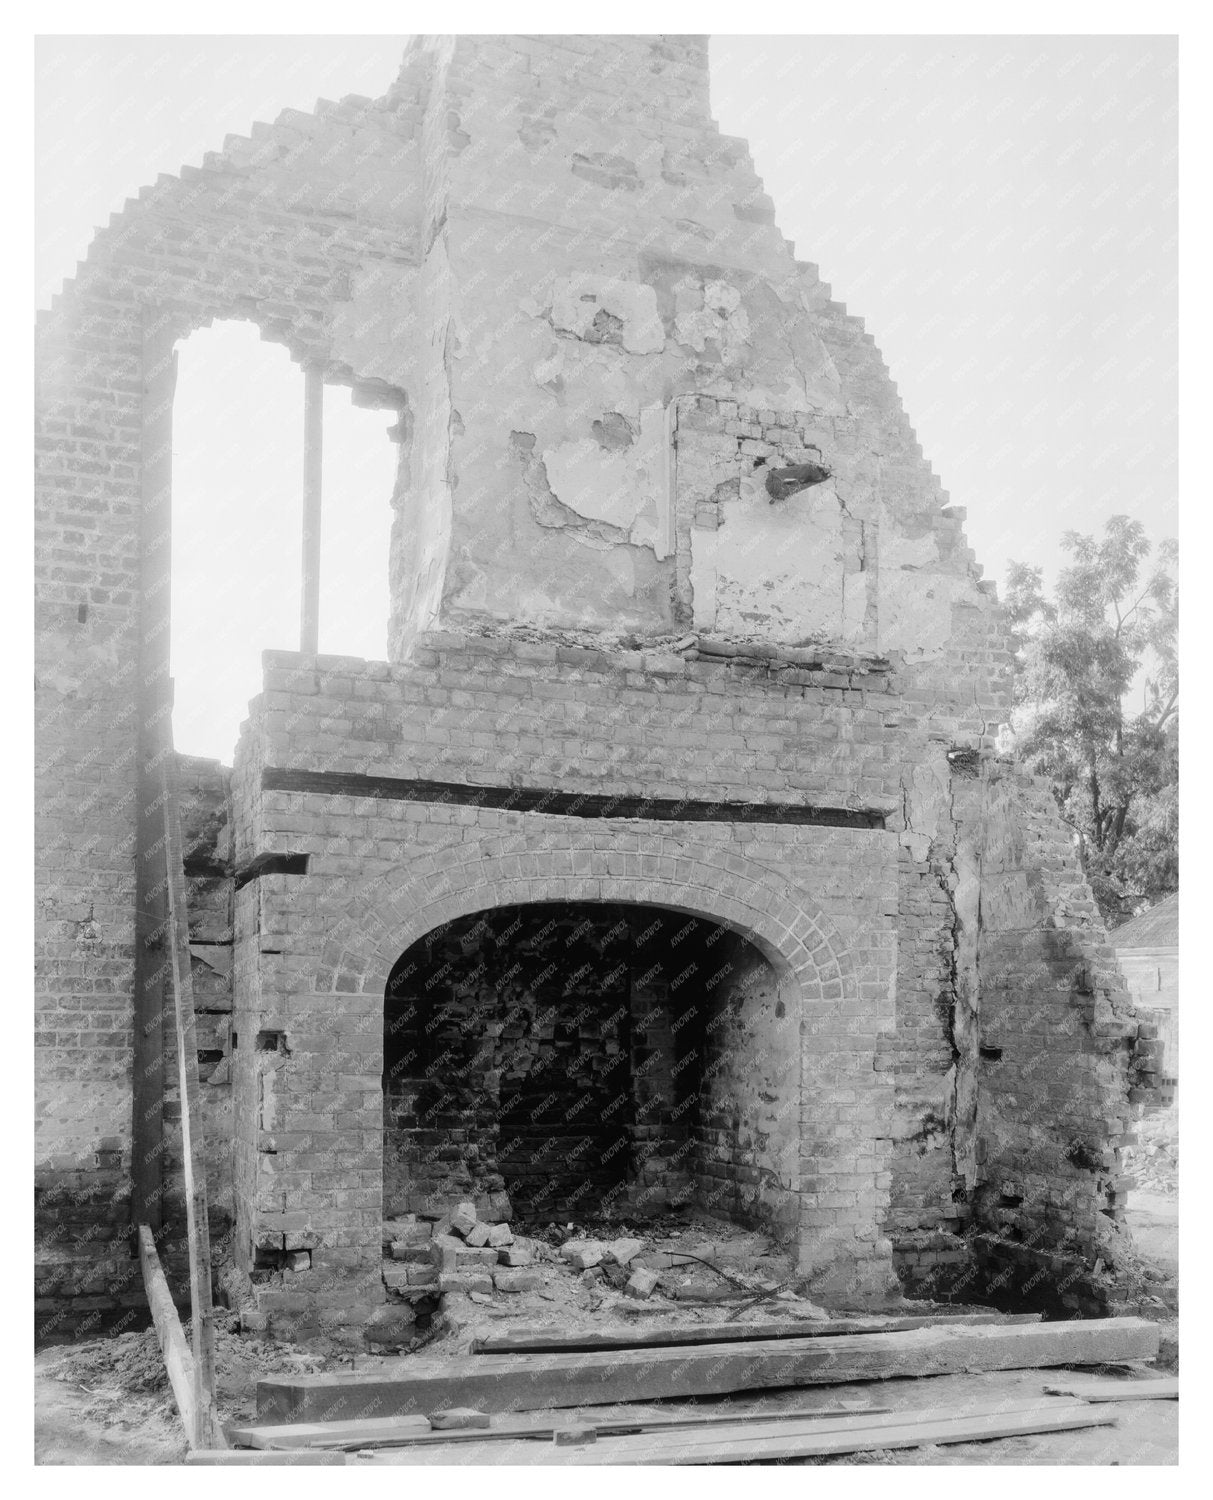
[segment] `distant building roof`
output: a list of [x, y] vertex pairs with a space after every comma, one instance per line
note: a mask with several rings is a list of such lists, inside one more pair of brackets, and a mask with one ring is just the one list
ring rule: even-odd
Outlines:
[[1113, 931], [1110, 936], [1115, 949], [1140, 948], [1161, 948], [1178, 947], [1179, 896], [1177, 891], [1154, 906]]

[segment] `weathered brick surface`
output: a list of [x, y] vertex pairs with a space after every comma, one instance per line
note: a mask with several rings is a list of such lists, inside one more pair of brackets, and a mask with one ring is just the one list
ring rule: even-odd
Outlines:
[[978, 748], [992, 745], [999, 715], [1010, 707], [1005, 685], [985, 699], [978, 718], [965, 680], [925, 690], [923, 669], [856, 654], [814, 669], [775, 659], [756, 666], [723, 658], [688, 660], [667, 651], [620, 651], [482, 635], [431, 632], [420, 639], [407, 664], [399, 666], [342, 658], [303, 659], [292, 653], [264, 652], [266, 690], [255, 706], [256, 739], [239, 753], [236, 778], [252, 778], [252, 756], [262, 765], [496, 785], [513, 784], [609, 795], [711, 798], [873, 809], [895, 817], [901, 808], [903, 767], [926, 754], [929, 740]]
[[[405, 73], [390, 102], [370, 111], [333, 106], [313, 120], [292, 112], [256, 142], [229, 142], [229, 152], [145, 190], [94, 239], [89, 256], [38, 324], [36, 516], [37, 836], [40, 919], [37, 936], [38, 1192], [52, 1206], [65, 1191], [95, 1205], [90, 1236], [74, 1221], [48, 1208], [63, 1243], [70, 1239], [80, 1250], [48, 1250], [51, 1284], [60, 1293], [92, 1297], [97, 1243], [128, 1272], [129, 1246], [120, 1222], [128, 1215], [134, 919], [135, 758], [140, 574], [142, 329], [149, 317], [160, 325], [163, 346], [220, 316], [249, 317], [296, 354], [325, 357], [328, 308], [368, 258], [409, 261], [411, 251], [396, 206], [366, 194], [368, 172], [408, 161], [420, 110]], [[363, 388], [367, 401], [383, 399], [374, 380]], [[109, 1309], [120, 1313], [128, 1294], [116, 1292]], [[86, 1317], [107, 1311], [103, 1305], [78, 1309]]]
[[[401, 952], [446, 922], [536, 900], [657, 905], [725, 926], [769, 965], [722, 1015], [690, 1168], [668, 1108], [677, 1049], [660, 1026], [628, 1054], [637, 1100], [656, 1111], [636, 1190], [688, 1179], [725, 1208], [793, 1231], [817, 1290], [842, 1302], [882, 1295], [894, 1262], [908, 1287], [959, 1289], [975, 1265], [966, 1235], [1002, 1234], [985, 1258], [1048, 1255], [1053, 1280], [1093, 1255], [1117, 1205], [1113, 1158], [1131, 1113], [1126, 1086], [1148, 1067], [1082, 882], [1048, 802], [989, 758], [1009, 701], [1010, 648], [1000, 610], [920, 449], [873, 340], [783, 240], [744, 143], [721, 135], [708, 115], [706, 39], [664, 36], [418, 38], [386, 97], [293, 110], [142, 192], [109, 225], [39, 325], [37, 542], [38, 1174], [42, 1311], [60, 1327], [126, 1315], [141, 1299], [129, 1256], [137, 741], [140, 694], [166, 703], [165, 664], [141, 682], [140, 639], [167, 581], [168, 537], [141, 537], [152, 383], [176, 340], [219, 317], [244, 317], [365, 403], [396, 412], [400, 460], [391, 555], [390, 663], [272, 654], [229, 781], [215, 768], [187, 774], [197, 866], [191, 873], [192, 928], [217, 1234], [230, 1233], [237, 1282], [273, 1328], [374, 1323], [381, 1343], [432, 1314], [436, 1292], [383, 1285], [383, 992]], [[434, 779], [456, 786], [842, 809], [884, 819], [884, 830], [778, 821], [576, 817], [575, 810], [500, 811], [469, 801], [270, 790], [263, 772]], [[764, 473], [819, 459], [827, 480], [773, 496]], [[307, 856], [307, 872], [231, 880], [260, 856]], [[178, 1190], [173, 1098], [164, 1138], [168, 1197]]]
[[[195, 1017], [212, 1251], [217, 1264], [228, 1258], [233, 1219], [231, 1149], [233, 1119], [231, 1072], [233, 925], [233, 889], [231, 803], [228, 773], [215, 762], [182, 755], [178, 772]], [[166, 1206], [173, 1228], [184, 1240], [185, 1208], [175, 1024], [171, 1010], [164, 1016], [164, 1044], [166, 1065], [164, 1171], [166, 1178]]]
[[[98, 1141], [92, 1157], [63, 1164], [41, 1163], [36, 1187], [36, 1333], [44, 1341], [116, 1330], [146, 1321], [146, 1303], [137, 1261], [131, 1258], [129, 1154], [119, 1146], [128, 1121], [122, 1119], [115, 1137]], [[228, 1254], [232, 1221], [230, 1045], [231, 986], [230, 875], [220, 874], [231, 857], [227, 776], [216, 763], [181, 756], [179, 773], [188, 896], [191, 910], [191, 960], [198, 1038], [203, 1130], [211, 1205], [212, 1249], [218, 1263]], [[161, 1245], [161, 1258], [182, 1289], [186, 1284], [185, 1206], [174, 1017], [170, 1007], [163, 1016], [165, 1075], [162, 1169], [165, 1238]], [[64, 1130], [79, 1123], [55, 1087], [69, 1076], [62, 1065], [52, 1074], [40, 1068], [38, 1082], [57, 1129]], [[64, 1061], [78, 1048], [78, 1068], [86, 1070], [90, 1033], [61, 1032]], [[94, 1088], [85, 1071], [80, 1103], [87, 1104]], [[130, 1110], [129, 1088], [125, 1093], [126, 1116]]]
[[[608, 901], [677, 907], [744, 932], [776, 968], [780, 998], [803, 1036], [811, 1037], [780, 1124], [797, 1149], [811, 1158], [815, 1185], [800, 1195], [800, 1231], [823, 1263], [835, 1261], [843, 1245], [854, 1267], [880, 1259], [869, 1224], [886, 1165], [879, 1146], [856, 1150], [852, 1114], [868, 1122], [882, 1116], [886, 1080], [872, 1064], [876, 1035], [891, 1010], [896, 838], [876, 831], [630, 822], [626, 833], [581, 819], [411, 803], [361, 804], [362, 799], [272, 793], [264, 797], [286, 842], [296, 839], [291, 823], [324, 839], [305, 876], [260, 879], [262, 967], [259, 1026], [285, 1032], [289, 1059], [274, 1074], [275, 1105], [288, 1097], [304, 1130], [274, 1133], [272, 1158], [259, 1140], [262, 1202], [303, 1201], [326, 1244], [313, 1252], [312, 1282], [294, 1276], [293, 1284], [323, 1288], [339, 1269], [357, 1277], [379, 1260], [382, 1180], [380, 1119], [384, 989], [393, 966], [411, 942], [452, 919], [524, 901]], [[373, 812], [379, 840], [396, 848], [380, 867], [353, 853]], [[363, 1132], [325, 1128], [341, 1113], [362, 1112]], [[362, 1250], [363, 1262], [331, 1260], [328, 1245]], [[355, 1173], [365, 1186], [357, 1214], [348, 1207]], [[742, 1183], [751, 1201], [761, 1196], [761, 1183]], [[860, 1007], [871, 1019], [858, 1026]]]
[[1049, 788], [1017, 772], [993, 780], [979, 810], [983, 851], [979, 1089], [976, 1148], [980, 1170], [973, 1215], [984, 1231], [980, 1252], [991, 1259], [1003, 1298], [1025, 1297], [1068, 1312], [1105, 1312], [1120, 1295], [1114, 1278], [1090, 1274], [1101, 1257], [1112, 1267], [1120, 1258], [1128, 1183], [1124, 1170], [1126, 1150], [1132, 1143], [1137, 1101], [1148, 1099], [1153, 1079], [1150, 1050], [1090, 891], [1082, 877], [1067, 830], [1057, 821]]

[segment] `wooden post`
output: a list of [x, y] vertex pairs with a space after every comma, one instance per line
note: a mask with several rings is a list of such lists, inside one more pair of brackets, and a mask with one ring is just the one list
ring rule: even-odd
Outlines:
[[168, 917], [176, 1031], [190, 1272], [196, 1447], [209, 1448], [224, 1445], [214, 1408], [215, 1374], [214, 1325], [211, 1284], [211, 1265], [196, 1037], [176, 763], [170, 732], [166, 725], [165, 750], [160, 766], [163, 815], [163, 846], [167, 877]]
[[177, 373], [172, 329], [161, 312], [145, 308], [142, 333], [141, 500], [139, 536], [140, 592], [135, 783], [136, 805], [134, 978], [133, 982], [132, 1191], [132, 1232], [145, 1223], [155, 1235], [162, 1222], [162, 1177], [166, 955], [164, 939], [167, 907], [163, 853], [159, 763], [165, 738], [164, 726], [172, 707], [169, 675], [171, 554], [172, 406]]
[[196, 1446], [197, 1430], [197, 1409], [194, 1362], [184, 1336], [173, 1300], [161, 1267], [152, 1233], [147, 1225], [138, 1228], [139, 1251], [145, 1290], [154, 1325], [175, 1401], [191, 1446]]
[[322, 474], [323, 379], [318, 367], [309, 364], [305, 369], [303, 497], [301, 617], [300, 652], [314, 656], [318, 649]]

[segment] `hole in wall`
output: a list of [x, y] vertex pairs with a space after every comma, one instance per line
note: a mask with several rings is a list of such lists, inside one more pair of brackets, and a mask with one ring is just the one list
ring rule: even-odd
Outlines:
[[[303, 372], [282, 347], [263, 341], [251, 322], [222, 321], [193, 334], [178, 346], [178, 375], [173, 412], [172, 595], [171, 673], [174, 679], [174, 738], [177, 750], [230, 762], [249, 701], [262, 690], [262, 650], [299, 650], [303, 453]], [[352, 405], [350, 390], [330, 384], [325, 390], [319, 647], [322, 653], [381, 659], [386, 655], [390, 506], [400, 448], [386, 435], [391, 413]]]
[[254, 857], [244, 868], [237, 871], [235, 877], [235, 889], [240, 890], [251, 881], [270, 874], [301, 875], [308, 873], [310, 856], [306, 854], [282, 853], [264, 853]]

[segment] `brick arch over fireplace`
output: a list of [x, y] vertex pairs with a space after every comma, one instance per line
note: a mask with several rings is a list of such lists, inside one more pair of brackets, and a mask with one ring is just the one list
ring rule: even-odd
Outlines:
[[[744, 937], [772, 964], [784, 1005], [799, 1021], [797, 1169], [788, 1187], [799, 1198], [797, 1243], [800, 1266], [814, 1292], [862, 1301], [883, 1297], [891, 1281], [891, 1248], [883, 1230], [888, 1198], [888, 1142], [880, 1123], [890, 1106], [890, 1075], [878, 1066], [875, 1024], [857, 1022], [860, 1002], [871, 986], [871, 954], [859, 951], [871, 936], [847, 937], [802, 885], [795, 862], [780, 871], [740, 853], [723, 829], [704, 835], [630, 823], [610, 827], [551, 818], [555, 826], [498, 834], [466, 828], [466, 841], [416, 858], [343, 889], [340, 908], [322, 921], [328, 938], [293, 1004], [298, 1045], [325, 1053], [335, 1032], [352, 1048], [350, 1091], [381, 1072], [384, 993], [394, 964], [413, 943], [444, 923], [498, 907], [544, 903], [621, 903], [663, 908], [704, 918]], [[368, 1112], [359, 1137], [368, 1145], [358, 1163], [367, 1183], [381, 1167], [382, 1135], [374, 1161], [370, 1141], [380, 1122]], [[365, 1275], [379, 1256], [378, 1235], [365, 1231]], [[829, 831], [832, 871], [847, 870], [848, 852], [832, 848], [839, 835]], [[318, 1272], [327, 1269], [328, 1249], [320, 1245], [312, 1258]], [[883, 835], [847, 835], [845, 839], [883, 839]], [[379, 1107], [367, 1093], [363, 1111]], [[289, 1107], [279, 1128], [291, 1130]]]
[[430, 930], [458, 917], [500, 906], [553, 901], [609, 901], [664, 907], [704, 917], [747, 937], [772, 963], [782, 982], [793, 987], [787, 998], [807, 1002], [850, 998], [855, 974], [853, 959], [827, 917], [801, 896], [788, 893], [779, 877], [753, 859], [662, 835], [614, 835], [608, 849], [600, 835], [571, 833], [564, 835], [535, 834], [471, 841], [412, 862], [407, 869], [376, 881], [373, 893], [363, 887], [340, 934], [327, 944], [313, 981], [316, 993], [382, 994], [392, 968], [402, 951]]

